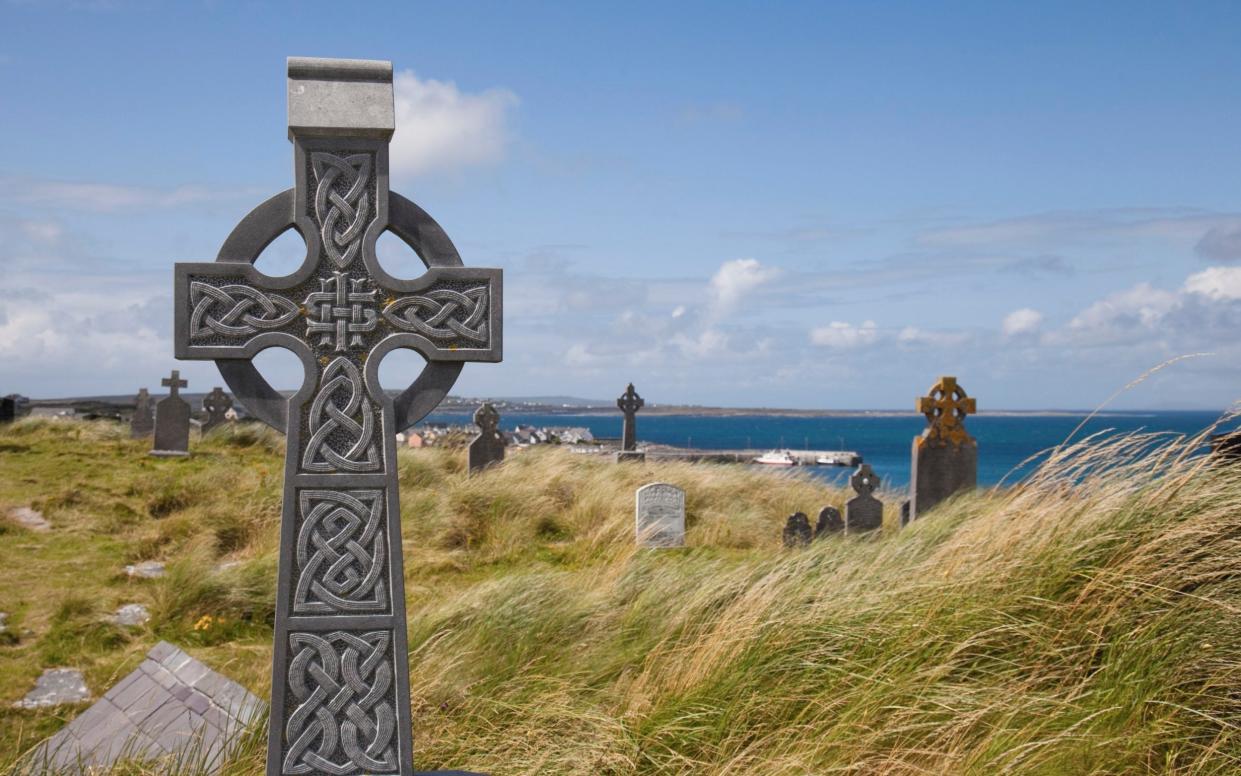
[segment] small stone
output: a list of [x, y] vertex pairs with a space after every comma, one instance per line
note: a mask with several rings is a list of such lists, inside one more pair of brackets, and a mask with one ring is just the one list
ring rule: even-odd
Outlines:
[[91, 697], [81, 670], [66, 668], [45, 669], [37, 681], [35, 687], [20, 701], [13, 705], [18, 708], [32, 709], [56, 706], [81, 702], [87, 700]]
[[143, 625], [150, 620], [150, 613], [146, 607], [137, 603], [132, 603], [121, 606], [111, 618], [112, 622], [119, 625], [131, 627]]
[[10, 510], [8, 514], [9, 518], [23, 527], [34, 532], [46, 532], [51, 530], [52, 526], [44, 517], [41, 513], [29, 507], [17, 507]]
[[125, 572], [130, 578], [153, 579], [162, 577], [165, 573], [165, 564], [157, 561], [144, 561], [137, 564], [125, 566]]

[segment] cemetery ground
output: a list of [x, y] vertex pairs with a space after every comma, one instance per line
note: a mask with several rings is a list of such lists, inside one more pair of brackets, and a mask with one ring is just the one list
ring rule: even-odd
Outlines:
[[[829, 537], [792, 552], [780, 546], [786, 515], [842, 505], [848, 494], [799, 477], [724, 465], [654, 462], [622, 464], [552, 449], [530, 449], [470, 478], [464, 450], [401, 450], [399, 457], [416, 761], [420, 768], [459, 767], [497, 774], [1033, 774], [1236, 773], [1241, 766], [1241, 467], [1212, 465], [1186, 455], [1193, 443], [1133, 437], [1068, 447], [1020, 488], [959, 497], [899, 531], [899, 502], [889, 494], [882, 534]], [[263, 697], [269, 692], [283, 440], [258, 426], [224, 426], [193, 445], [190, 459], [155, 459], [118, 424], [25, 420], [0, 428], [0, 512], [27, 505], [44, 514], [52, 529], [38, 532], [0, 518], [0, 610], [9, 613], [0, 648], [0, 770], [83, 708], [13, 709], [46, 667], [80, 667], [95, 698], [136, 667], [156, 641], [167, 640]], [[678, 484], [687, 491], [687, 548], [637, 550], [633, 534], [634, 491], [652, 480]], [[256, 729], [221, 773], [261, 774], [265, 739]], [[148, 606], [151, 620], [129, 628], [107, 618], [127, 602]], [[168, 565], [160, 579], [130, 579], [123, 567], [151, 559]], [[125, 765], [116, 774], [195, 773], [187, 766]]]

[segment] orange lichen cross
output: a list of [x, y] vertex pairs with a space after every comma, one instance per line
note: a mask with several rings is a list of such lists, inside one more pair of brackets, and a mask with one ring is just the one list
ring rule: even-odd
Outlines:
[[977, 412], [975, 399], [968, 397], [963, 389], [958, 385], [955, 377], [943, 376], [929, 391], [927, 396], [919, 397], [917, 409], [927, 416], [929, 427], [918, 440], [919, 446], [926, 444], [941, 446], [949, 443], [955, 446], [975, 443], [963, 426], [966, 416]]

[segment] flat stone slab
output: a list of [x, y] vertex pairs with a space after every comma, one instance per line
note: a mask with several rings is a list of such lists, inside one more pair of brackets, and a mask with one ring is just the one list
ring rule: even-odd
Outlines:
[[46, 532], [51, 530], [52, 526], [44, 517], [40, 512], [29, 507], [16, 507], [9, 510], [8, 515], [9, 519], [15, 522], [19, 525], [29, 530], [37, 532]]
[[215, 774], [238, 743], [244, 730], [262, 714], [266, 704], [243, 687], [210, 669], [181, 650], [163, 641], [150, 651], [141, 665], [107, 692], [101, 699], [29, 754], [27, 764], [32, 773], [58, 774], [104, 772], [121, 758], [152, 760], [182, 757], [202, 766], [205, 773]]
[[36, 686], [20, 701], [14, 704], [16, 708], [35, 709], [77, 703], [90, 699], [91, 695], [80, 670], [69, 668], [55, 668], [46, 670], [36, 681]]
[[163, 577], [166, 571], [164, 563], [156, 561], [144, 561], [137, 564], [125, 566], [125, 572], [130, 578], [153, 579]]
[[140, 604], [134, 603], [121, 606], [114, 615], [110, 618], [112, 622], [119, 625], [132, 627], [142, 625], [149, 621], [150, 617], [150, 613], [146, 607]]

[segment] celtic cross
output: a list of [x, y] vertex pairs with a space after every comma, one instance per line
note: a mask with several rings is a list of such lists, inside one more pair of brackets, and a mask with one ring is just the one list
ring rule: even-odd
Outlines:
[[[294, 147], [295, 187], [267, 200], [246, 216], [226, 239], [214, 263], [177, 263], [175, 275], [175, 346], [178, 359], [214, 359], [231, 391], [253, 416], [287, 434], [275, 628], [267, 775], [310, 774], [408, 776], [413, 772], [408, 663], [395, 437], [439, 405], [467, 361], [501, 361], [501, 270], [466, 268], [442, 228], [413, 202], [389, 190], [389, 142], [395, 126], [390, 62], [290, 58], [288, 64], [289, 137]], [[272, 389], [250, 360], [272, 346], [286, 347], [301, 359], [306, 377], [300, 389], [289, 398]], [[264, 248], [288, 229], [295, 229], [306, 242], [307, 260], [291, 276], [270, 278], [251, 266]], [[394, 399], [379, 386], [379, 362], [396, 347], [417, 350], [428, 362], [419, 378]], [[407, 243], [429, 268], [413, 281], [392, 277], [377, 263], [375, 241], [386, 230]]]
[[202, 406], [208, 417], [201, 428], [204, 434], [213, 428], [222, 424], [227, 420], [226, 414], [233, 404], [232, 399], [217, 385], [211, 393], [203, 397]]
[[926, 416], [929, 428], [915, 441], [918, 446], [926, 445], [941, 447], [950, 444], [957, 448], [961, 445], [975, 443], [963, 426], [966, 416], [977, 412], [975, 400], [967, 396], [964, 390], [958, 385], [955, 377], [943, 376], [928, 392], [927, 396], [919, 397], [918, 410]]
[[624, 414], [622, 444], [622, 451], [632, 451], [636, 449], [636, 419], [634, 414], [644, 406], [644, 400], [636, 392], [634, 386], [631, 382], [622, 396], [617, 399], [617, 406]]
[[872, 468], [869, 464], [863, 463], [859, 467], [850, 477], [850, 485], [859, 496], [871, 496], [880, 484], [880, 478], [874, 473]]
[[490, 402], [485, 402], [476, 410], [473, 416], [473, 421], [480, 429], [483, 434], [488, 434], [493, 435], [497, 433], [497, 429], [500, 418], [499, 414]]

